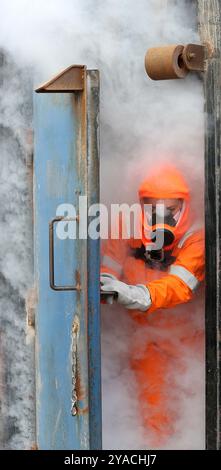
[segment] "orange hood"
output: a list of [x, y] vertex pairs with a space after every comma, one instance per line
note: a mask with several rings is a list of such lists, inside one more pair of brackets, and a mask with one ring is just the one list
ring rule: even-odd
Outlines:
[[140, 199], [144, 197], [155, 198], [159, 199], [174, 198], [180, 198], [189, 201], [189, 189], [185, 180], [181, 174], [176, 168], [169, 165], [164, 165], [150, 172], [147, 179], [144, 180], [139, 189], [139, 195]]
[[[167, 199], [169, 198], [176, 199], [183, 199], [184, 203], [183, 209], [179, 220], [176, 226], [172, 228], [164, 226], [165, 229], [170, 228], [174, 236], [174, 242], [165, 249], [173, 249], [178, 241], [186, 232], [190, 226], [189, 203], [190, 197], [188, 185], [180, 172], [176, 168], [171, 165], [163, 165], [151, 171], [148, 176], [141, 185], [138, 192], [140, 199], [145, 198]], [[151, 232], [155, 228], [147, 226], [143, 215], [142, 220], [143, 231], [142, 229], [142, 240], [144, 245], [150, 244], [150, 240], [145, 237], [144, 233]]]

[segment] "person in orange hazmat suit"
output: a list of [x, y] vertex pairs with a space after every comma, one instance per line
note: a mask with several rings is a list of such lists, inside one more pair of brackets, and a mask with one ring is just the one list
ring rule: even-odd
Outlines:
[[[161, 445], [175, 430], [179, 412], [172, 406], [168, 397], [173, 398], [176, 386], [173, 378], [169, 379], [173, 366], [182, 375], [184, 366], [180, 357], [182, 348], [178, 347], [176, 341], [185, 348], [191, 350], [194, 355], [203, 355], [203, 320], [197, 319], [194, 298], [201, 282], [204, 278], [204, 231], [195, 226], [193, 216], [190, 209], [190, 192], [188, 186], [181, 173], [171, 165], [164, 165], [152, 171], [139, 188], [139, 197], [142, 209], [142, 216], [140, 237], [125, 239], [120, 235], [118, 239], [110, 238], [103, 243], [102, 250], [101, 281], [101, 293], [114, 294], [117, 302], [125, 307], [135, 320], [139, 329], [146, 327], [156, 335], [146, 333], [142, 345], [142, 352], [138, 341], [133, 344], [130, 362], [136, 376], [141, 414], [145, 427], [152, 433], [154, 445]], [[162, 243], [153, 250], [153, 242], [158, 236]], [[151, 208], [151, 213], [144, 210], [146, 204]]]

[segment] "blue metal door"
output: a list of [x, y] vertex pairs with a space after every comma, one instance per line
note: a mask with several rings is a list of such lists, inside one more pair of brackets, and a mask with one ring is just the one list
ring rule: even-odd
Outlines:
[[[82, 66], [72, 66], [38, 89], [34, 97], [34, 118], [35, 140], [34, 163], [35, 227], [35, 269], [38, 298], [36, 317], [36, 385], [37, 417], [37, 441], [39, 449], [97, 449], [101, 447], [100, 345], [99, 290], [99, 241], [80, 236], [88, 224], [87, 207], [99, 200], [98, 124], [99, 88], [98, 71], [88, 71]], [[83, 203], [83, 210], [78, 213]]]

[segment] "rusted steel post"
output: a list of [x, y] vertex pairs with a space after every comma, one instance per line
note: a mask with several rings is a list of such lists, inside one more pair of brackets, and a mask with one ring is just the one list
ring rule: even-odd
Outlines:
[[206, 238], [206, 369], [206, 445], [207, 449], [220, 449], [220, 342], [219, 338], [220, 324], [220, 306], [221, 302], [220, 297], [220, 240], [221, 236], [220, 211], [220, 153], [221, 149], [220, 134], [221, 98], [220, 90], [221, 76], [221, 62], [220, 58], [221, 36], [221, 3], [217, 0], [198, 0], [198, 24], [202, 43], [207, 43], [212, 54], [207, 64], [207, 69], [204, 75], [205, 107], [206, 114], [205, 129], [205, 196]]
[[[99, 239], [95, 240], [88, 237], [87, 249], [88, 257], [88, 270], [87, 274], [88, 290], [88, 341], [89, 381], [89, 401], [90, 419], [89, 423], [90, 429], [90, 449], [101, 449], [102, 445], [102, 435], [101, 430], [102, 426], [101, 407], [101, 354], [100, 333], [101, 329], [100, 322], [100, 246]], [[99, 72], [96, 70], [87, 70], [87, 127], [88, 131], [87, 146], [88, 174], [88, 207], [99, 202], [99, 106]]]

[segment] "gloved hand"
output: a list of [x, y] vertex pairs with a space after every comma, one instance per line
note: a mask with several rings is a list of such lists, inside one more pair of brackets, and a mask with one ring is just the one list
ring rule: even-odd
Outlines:
[[[106, 295], [104, 290], [103, 292], [101, 288], [101, 302], [103, 304], [113, 304], [115, 299], [116, 299], [117, 295], [117, 293], [115, 292], [107, 292]], [[114, 275], [107, 273], [103, 273], [101, 274], [102, 278], [103, 278], [115, 280], [117, 280], [117, 279]], [[103, 284], [101, 280], [101, 286], [102, 288], [102, 284]]]
[[117, 298], [117, 302], [124, 306], [128, 309], [137, 309], [142, 311], [146, 311], [151, 305], [151, 300], [149, 291], [146, 286], [141, 284], [137, 285], [129, 285], [123, 282], [119, 281], [111, 275], [105, 274], [101, 274], [101, 292], [112, 292], [118, 294]]

